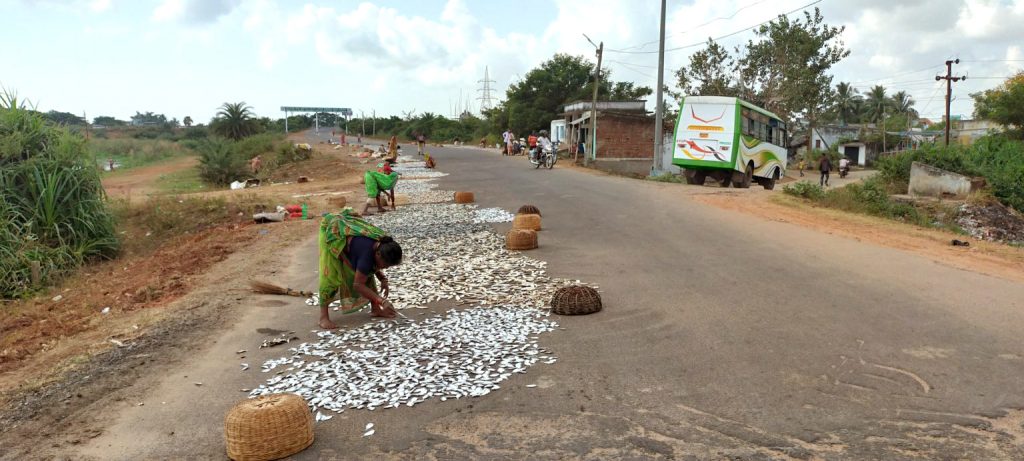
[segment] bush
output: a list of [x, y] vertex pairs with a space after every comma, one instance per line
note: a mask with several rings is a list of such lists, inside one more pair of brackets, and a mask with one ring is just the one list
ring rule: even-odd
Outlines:
[[198, 167], [200, 176], [206, 182], [221, 186], [228, 185], [233, 181], [248, 176], [246, 169], [246, 160], [237, 154], [231, 141], [220, 139], [209, 140], [202, 144], [199, 150], [200, 154]]
[[96, 139], [90, 140], [87, 146], [92, 154], [100, 160], [104, 161], [109, 158], [113, 158], [119, 162], [123, 169], [147, 164], [169, 158], [194, 154], [193, 149], [184, 143], [178, 143], [167, 140], [155, 140], [124, 138], [118, 139]]
[[813, 200], [821, 199], [825, 193], [823, 188], [817, 184], [809, 182], [798, 182], [784, 186], [783, 191], [786, 194]]
[[669, 172], [666, 172], [662, 174], [657, 176], [650, 176], [646, 179], [653, 181], [659, 182], [674, 183], [681, 183], [685, 182], [685, 178], [681, 176], [675, 175]]
[[91, 258], [107, 258], [115, 256], [119, 248], [112, 217], [107, 208], [95, 158], [90, 153], [83, 138], [44, 121], [41, 115], [21, 107], [13, 97], [2, 94], [0, 102], [0, 215], [0, 296], [5, 298], [20, 297], [41, 287], [32, 283], [31, 266], [36, 263], [40, 266], [41, 284], [54, 282]]

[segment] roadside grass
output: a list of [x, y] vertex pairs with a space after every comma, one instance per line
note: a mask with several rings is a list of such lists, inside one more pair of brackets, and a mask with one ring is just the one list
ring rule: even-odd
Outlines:
[[156, 185], [160, 193], [171, 194], [183, 194], [206, 191], [210, 187], [202, 181], [197, 168], [189, 168], [160, 176], [156, 181]]
[[784, 193], [818, 206], [850, 212], [876, 216], [924, 227], [945, 229], [960, 234], [966, 234], [956, 223], [956, 206], [939, 202], [911, 204], [895, 200], [890, 197], [890, 192], [880, 179], [872, 178], [860, 183], [853, 183], [846, 186], [827, 190], [816, 184], [803, 182], [786, 185], [783, 189]]
[[118, 164], [120, 170], [130, 169], [155, 163], [172, 158], [188, 155], [195, 155], [195, 151], [185, 145], [173, 141], [158, 139], [136, 139], [130, 138], [100, 139], [92, 138], [87, 145], [89, 150], [96, 158], [101, 168], [105, 166], [109, 159], [113, 159]]
[[670, 183], [684, 183], [686, 182], [684, 177], [680, 175], [675, 175], [667, 172], [657, 176], [648, 176], [646, 179], [657, 182]]

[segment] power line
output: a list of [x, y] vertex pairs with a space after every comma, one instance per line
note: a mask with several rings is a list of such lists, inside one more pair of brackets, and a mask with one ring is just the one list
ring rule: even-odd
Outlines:
[[[736, 10], [729, 16], [718, 17], [702, 24], [696, 26], [685, 32], [670, 34], [669, 37], [680, 35], [685, 35], [689, 33], [718, 21], [721, 20], [733, 19], [736, 15], [745, 10], [762, 3], [766, 2], [768, 0], [760, 0], [742, 7]], [[659, 43], [658, 39], [653, 41], [649, 41], [642, 44], [623, 48], [615, 51], [622, 51], [639, 48], [643, 48], [649, 45]]]
[[889, 78], [893, 78], [906, 75], [928, 71], [942, 66], [938, 65], [932, 65], [918, 70], [904, 72], [885, 77], [874, 79], [865, 80], [849, 82], [847, 82], [851, 84], [862, 83], [866, 83], [884, 80]]
[[491, 94], [493, 90], [490, 84], [497, 83], [489, 78], [489, 67], [485, 65], [485, 74], [483, 80], [477, 81], [483, 85], [478, 91], [481, 92], [481, 96], [476, 99], [481, 101], [480, 106], [481, 114], [489, 110], [493, 107], [493, 98]]
[[[815, 0], [815, 1], [785, 13], [778, 15], [773, 18], [751, 26], [712, 39], [710, 40], [716, 41], [733, 36], [738, 34], [755, 28], [768, 23], [774, 20], [779, 16], [787, 16], [796, 12], [801, 11], [809, 7], [819, 3], [824, 0]], [[659, 52], [657, 51], [634, 51], [614, 50], [610, 49], [606, 51], [624, 54], [654, 54]], [[667, 52], [674, 51], [701, 46], [706, 43], [704, 41], [664, 50]]]

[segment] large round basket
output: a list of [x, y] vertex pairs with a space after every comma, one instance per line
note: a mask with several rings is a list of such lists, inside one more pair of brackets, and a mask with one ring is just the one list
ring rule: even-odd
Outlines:
[[574, 285], [558, 289], [553, 296], [551, 303], [553, 313], [561, 315], [581, 315], [594, 313], [602, 310], [602, 304], [600, 295], [594, 288], [578, 285]]
[[314, 439], [313, 430], [313, 417], [303, 398], [295, 394], [272, 394], [242, 401], [234, 406], [228, 413], [225, 419], [225, 435], [228, 458], [239, 461], [273, 460], [283, 458], [299, 452], [311, 445]]
[[538, 247], [537, 233], [535, 231], [527, 229], [511, 229], [506, 235], [506, 245], [509, 250], [530, 250]]
[[535, 231], [541, 231], [541, 217], [536, 214], [517, 214], [513, 220], [513, 228], [518, 229], [527, 229]]
[[332, 197], [327, 200], [329, 205], [333, 208], [338, 209], [343, 209], [347, 204], [347, 198], [344, 196], [338, 196]]
[[533, 205], [526, 204], [520, 207], [518, 210], [517, 214], [534, 214], [540, 216], [541, 214], [539, 208]]
[[474, 194], [471, 192], [465, 192], [461, 191], [459, 192], [455, 192], [454, 197], [455, 203], [463, 204], [474, 203]]

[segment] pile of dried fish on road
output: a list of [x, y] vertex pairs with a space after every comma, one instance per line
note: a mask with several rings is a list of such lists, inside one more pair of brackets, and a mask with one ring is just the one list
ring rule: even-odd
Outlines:
[[[544, 271], [545, 263], [505, 249], [503, 238], [493, 232], [488, 223], [509, 222], [513, 216], [505, 210], [449, 203], [431, 204], [416, 201], [432, 194], [444, 193], [448, 202], [452, 200], [451, 192], [438, 191], [428, 180], [398, 181], [398, 192], [410, 194], [415, 204], [403, 207], [397, 211], [367, 218], [394, 236], [404, 247], [403, 263], [386, 271], [391, 281], [391, 299], [397, 309], [426, 308], [435, 301], [470, 308], [422, 317], [370, 322], [361, 328], [344, 331], [319, 333], [319, 341], [290, 348], [291, 356], [265, 361], [261, 371], [276, 375], [251, 392], [251, 396], [290, 391], [305, 397], [315, 411], [322, 409], [339, 412], [347, 408], [368, 409], [410, 406], [436, 396], [441, 399], [484, 396], [514, 373], [523, 373], [536, 362], [554, 363], [555, 357], [537, 345], [538, 334], [558, 328], [546, 311], [553, 291], [573, 281], [550, 278]], [[317, 412], [317, 421], [330, 418]], [[404, 163], [406, 168], [417, 168], [415, 164]], [[317, 305], [315, 297], [306, 304]]]

